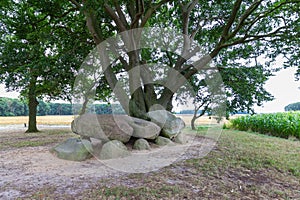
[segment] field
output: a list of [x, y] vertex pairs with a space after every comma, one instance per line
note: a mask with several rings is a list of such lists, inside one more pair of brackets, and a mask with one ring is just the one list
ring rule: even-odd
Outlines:
[[[105, 168], [99, 161], [93, 159], [82, 162], [75, 162], [59, 160], [51, 155], [48, 149], [67, 138], [76, 136], [67, 129], [44, 129], [39, 133], [28, 133], [14, 131], [0, 132], [0, 177], [0, 199], [39, 199], [152, 199], [289, 199], [300, 199], [300, 141], [289, 140], [248, 132], [233, 130], [222, 130], [221, 136], [212, 150], [206, 157], [200, 157], [196, 154], [188, 154], [185, 159], [177, 161], [170, 165], [153, 172], [128, 174]], [[188, 126], [183, 132], [187, 134], [196, 134], [195, 139], [201, 141], [210, 141], [204, 138], [208, 126], [203, 126], [195, 133]], [[72, 116], [65, 116], [60, 119], [50, 116], [46, 116], [55, 124], [62, 121], [66, 123], [72, 120]], [[192, 150], [202, 149], [203, 144], [197, 146], [193, 146]], [[200, 123], [208, 124], [210, 119], [203, 119]], [[189, 119], [185, 115], [185, 120]]]
[[[75, 116], [71, 115], [66, 115], [68, 116], [37, 116], [37, 124], [40, 125], [70, 125]], [[0, 125], [14, 125], [18, 124], [18, 125], [26, 123], [28, 123], [28, 117], [23, 116], [21, 117], [0, 117]], [[203, 117], [202, 117], [196, 121], [196, 125], [205, 124], [215, 124], [216, 122], [217, 121], [213, 119], [209, 119], [209, 117], [205, 116]], [[192, 115], [177, 115], [180, 117], [184, 120], [187, 126], [190, 126], [190, 122], [192, 118]]]
[[[37, 116], [37, 124], [42, 125], [67, 125], [71, 124], [71, 123], [74, 118], [74, 116], [72, 115], [69, 115], [65, 116]], [[0, 117], [0, 125], [18, 125], [26, 123], [28, 123], [28, 117], [26, 116], [20, 116], [16, 117]]]
[[258, 132], [264, 134], [285, 138], [294, 137], [300, 139], [300, 112], [285, 112], [281, 113], [259, 114], [251, 116], [249, 115], [240, 117], [230, 120], [230, 127], [243, 131], [249, 131], [247, 130]]

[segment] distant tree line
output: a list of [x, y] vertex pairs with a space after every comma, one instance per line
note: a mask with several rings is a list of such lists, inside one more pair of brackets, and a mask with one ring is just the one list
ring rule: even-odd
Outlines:
[[285, 106], [284, 110], [287, 111], [300, 111], [300, 102], [296, 102], [298, 103], [293, 103], [286, 106]]
[[[28, 116], [29, 112], [28, 106], [26, 101], [22, 100], [2, 97], [0, 97], [0, 116]], [[78, 108], [82, 107], [80, 105], [76, 106], [71, 105], [73, 104], [63, 103], [57, 103], [45, 102], [40, 100], [38, 101], [39, 103], [37, 109], [37, 115], [39, 116], [52, 115], [72, 115], [74, 114], [73, 109], [78, 107]], [[88, 111], [86, 111], [90, 113], [105, 114], [124, 114], [124, 110], [122, 108], [119, 104], [93, 104], [88, 107]]]
[[[191, 110], [182, 110], [176, 113], [179, 114], [194, 114], [195, 110], [189, 109]], [[234, 112], [228, 113], [232, 115], [233, 114], [249, 114], [249, 112], [245, 111], [238, 111]], [[205, 110], [205, 114], [209, 115], [212, 114], [208, 111], [210, 110], [206, 111]], [[198, 110], [197, 113], [198, 114], [202, 113], [204, 111], [202, 110]]]

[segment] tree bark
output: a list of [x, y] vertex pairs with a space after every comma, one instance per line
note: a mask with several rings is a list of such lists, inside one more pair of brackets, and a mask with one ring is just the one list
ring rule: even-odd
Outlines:
[[26, 132], [26, 133], [39, 132], [37, 128], [36, 118], [37, 112], [37, 107], [39, 103], [37, 100], [36, 95], [36, 78], [32, 78], [34, 79], [30, 81], [29, 88], [28, 101], [29, 113], [29, 117], [28, 128]]
[[191, 121], [191, 126], [192, 130], [196, 130], [195, 123], [195, 122], [197, 118], [195, 115], [194, 115]]

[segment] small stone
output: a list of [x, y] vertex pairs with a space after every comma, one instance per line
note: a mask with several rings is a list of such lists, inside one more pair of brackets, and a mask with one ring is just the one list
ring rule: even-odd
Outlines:
[[107, 159], [120, 158], [125, 157], [130, 155], [130, 152], [128, 151], [126, 146], [121, 142], [117, 140], [113, 140], [108, 142], [103, 145], [100, 153], [99, 158], [104, 160]]
[[160, 136], [158, 136], [155, 141], [156, 144], [160, 146], [170, 145], [174, 145], [174, 143], [168, 138]]
[[133, 149], [140, 150], [150, 150], [150, 146], [147, 140], [143, 139], [139, 139], [137, 140], [136, 140], [133, 146]]
[[187, 138], [183, 133], [179, 133], [174, 139], [173, 137], [173, 141], [176, 143], [180, 144], [184, 144], [188, 143], [188, 139]]

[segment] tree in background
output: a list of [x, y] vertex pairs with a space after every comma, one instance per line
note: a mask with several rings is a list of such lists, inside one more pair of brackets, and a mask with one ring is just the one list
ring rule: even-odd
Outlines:
[[[230, 114], [234, 114], [240, 112], [244, 112], [252, 114], [254, 113], [253, 107], [256, 105], [261, 106], [263, 102], [265, 102], [273, 100], [273, 96], [264, 89], [264, 84], [272, 74], [271, 71], [264, 70], [262, 66], [256, 65], [258, 66], [252, 67], [241, 66], [240, 68], [223, 68], [220, 72], [223, 81], [225, 93], [224, 94], [226, 101], [226, 116], [228, 119]], [[185, 99], [193, 99], [194, 106], [194, 110], [193, 115], [191, 122], [191, 126], [193, 130], [196, 130], [195, 123], [196, 120], [205, 114], [210, 114], [214, 106], [215, 102], [222, 101], [222, 99], [214, 99], [219, 96], [215, 93], [216, 89], [212, 84], [207, 84], [209, 81], [209, 79], [214, 80], [213, 74], [207, 73], [206, 77], [200, 76], [195, 76], [191, 79], [190, 84], [193, 88], [194, 94], [190, 92], [183, 98], [179, 94], [178, 98]]]
[[55, 1], [43, 1], [24, 0], [20, 1], [1, 1], [0, 22], [1, 27], [0, 30], [1, 37], [0, 44], [0, 82], [4, 82], [8, 91], [20, 91], [21, 95], [28, 101], [29, 113], [29, 123], [27, 132], [37, 132], [36, 119], [39, 103], [37, 98], [47, 97], [53, 99], [71, 99], [70, 93], [72, 85], [74, 81], [74, 74], [91, 47], [85, 27], [84, 19], [79, 15], [73, 12], [76, 9], [70, 7], [67, 2]]
[[299, 111], [300, 109], [300, 102], [296, 102], [298, 103], [293, 103], [286, 106], [284, 108], [285, 111]]

